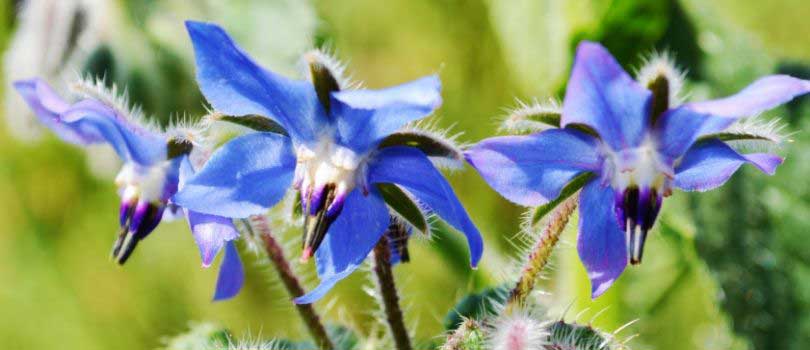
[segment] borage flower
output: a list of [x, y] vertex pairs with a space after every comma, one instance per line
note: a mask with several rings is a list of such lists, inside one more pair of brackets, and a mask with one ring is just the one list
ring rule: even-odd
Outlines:
[[[247, 134], [234, 139], [219, 149], [199, 172], [173, 199], [182, 206], [200, 212], [234, 218], [241, 218], [264, 213], [281, 199], [291, 186], [299, 191], [305, 221], [302, 261], [315, 254], [320, 283], [315, 290], [297, 299], [296, 303], [310, 303], [320, 298], [336, 283], [347, 276], [359, 266], [389, 226], [391, 215], [399, 216], [420, 231], [427, 232], [427, 225], [419, 209], [427, 207], [467, 236], [474, 267], [482, 254], [482, 243], [479, 233], [447, 182], [428, 157], [447, 153], [461, 163], [462, 155], [446, 142], [423, 133], [397, 132], [406, 124], [431, 114], [441, 103], [439, 79], [432, 76], [383, 90], [348, 90], [333, 62], [317, 52], [308, 55], [311, 81], [290, 80], [260, 67], [237, 46], [224, 30], [216, 25], [189, 21], [187, 26], [195, 51], [198, 82], [203, 93], [215, 110], [247, 125], [265, 124], [264, 131]], [[423, 205], [413, 213], [412, 195]]]
[[749, 163], [770, 175], [782, 161], [780, 157], [767, 153], [742, 154], [723, 141], [728, 135], [722, 132], [742, 118], [768, 110], [810, 91], [810, 82], [782, 75], [763, 77], [735, 95], [723, 99], [672, 106], [680, 76], [672, 74], [673, 70], [661, 69], [648, 72], [641, 84], [633, 80], [604, 48], [598, 44], [585, 42], [579, 45], [561, 112], [554, 117], [546, 110], [536, 119], [562, 127], [523, 136], [509, 136], [486, 139], [467, 151], [467, 159], [493, 188], [509, 200], [524, 206], [539, 206], [559, 197], [567, 184], [585, 185], [580, 194], [578, 253], [591, 279], [592, 297], [600, 296], [625, 269], [628, 261], [632, 264], [640, 263], [645, 239], [659, 212], [663, 199], [675, 188], [687, 191], [706, 191], [722, 185], [742, 164]]
[[[179, 132], [171, 133], [161, 132], [144, 121], [138, 110], [128, 109], [126, 100], [116, 96], [115, 91], [108, 91], [102, 82], [81, 81], [74, 85], [76, 92], [85, 98], [72, 104], [64, 100], [45, 82], [39, 79], [16, 81], [14, 86], [42, 122], [63, 140], [76, 145], [108, 143], [125, 163], [115, 179], [121, 198], [119, 221], [121, 229], [112, 249], [112, 257], [120, 264], [124, 264], [132, 254], [138, 243], [149, 235], [165, 217], [171, 217], [178, 208], [168, 201], [177, 192], [179, 183], [193, 174], [194, 169], [189, 159], [195, 141]], [[242, 266], [232, 242], [238, 235], [230, 219], [185, 210], [195, 239], [199, 245], [204, 267], [209, 266], [220, 249], [228, 243], [217, 285], [215, 300], [232, 297], [241, 288], [243, 277]]]

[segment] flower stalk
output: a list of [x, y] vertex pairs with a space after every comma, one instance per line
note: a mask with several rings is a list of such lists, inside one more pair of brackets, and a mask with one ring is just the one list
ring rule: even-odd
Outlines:
[[397, 350], [412, 350], [410, 338], [404, 323], [403, 314], [399, 304], [399, 299], [390, 263], [391, 259], [391, 253], [387, 236], [383, 234], [374, 249], [374, 272], [376, 276], [386, 318], [396, 346]]
[[[247, 219], [241, 219], [248, 229], [256, 232], [261, 238], [268, 256], [289, 294], [294, 298], [306, 294], [299, 280], [296, 276], [284, 255], [283, 249], [273, 236], [266, 219], [263, 215], [254, 215]], [[310, 334], [318, 345], [320, 349], [334, 349], [335, 347], [317, 313], [311, 304], [296, 304], [297, 311], [302, 318]]]
[[525, 303], [526, 299], [533, 289], [537, 279], [548, 261], [555, 246], [558, 241], [560, 236], [577, 206], [578, 196], [574, 195], [565, 200], [553, 213], [549, 222], [531, 251], [523, 268], [520, 276], [515, 286], [511, 291], [506, 306], [506, 314], [511, 313], [515, 306], [519, 306]]

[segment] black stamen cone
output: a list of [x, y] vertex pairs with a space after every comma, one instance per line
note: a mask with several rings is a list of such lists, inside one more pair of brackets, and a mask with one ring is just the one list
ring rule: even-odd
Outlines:
[[[316, 252], [323, 240], [328, 229], [338, 216], [339, 212], [335, 213], [329, 213], [329, 209], [336, 197], [335, 188], [335, 184], [330, 184], [324, 187], [321, 198], [317, 203], [313, 203], [311, 194], [306, 202], [308, 203], [305, 209], [306, 215], [304, 223], [304, 229], [302, 242], [303, 246], [302, 260], [306, 260]], [[312, 214], [314, 208], [315, 213]]]
[[636, 265], [641, 263], [647, 236], [654, 223], [660, 208], [660, 202], [656, 189], [644, 189], [640, 191], [637, 187], [625, 189], [623, 200], [624, 218], [628, 259], [630, 264]]

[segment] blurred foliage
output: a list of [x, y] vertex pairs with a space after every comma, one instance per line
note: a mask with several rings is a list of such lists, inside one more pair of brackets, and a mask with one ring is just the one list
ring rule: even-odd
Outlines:
[[[117, 1], [105, 13], [111, 19], [101, 41], [78, 71], [107, 76], [110, 81], [128, 87], [130, 98], [163, 123], [176, 116], [200, 117], [206, 106], [194, 83], [192, 51], [181, 21], [191, 18], [216, 21], [226, 27], [250, 54], [268, 67], [287, 75], [296, 75], [298, 55], [316, 44], [331, 47], [347, 62], [353, 78], [373, 88], [399, 83], [435, 72], [442, 77], [444, 104], [437, 114], [437, 125], [462, 133], [458, 140], [471, 143], [494, 134], [498, 118], [519, 99], [561, 97], [577, 41], [585, 39], [603, 42], [627, 69], [637, 68], [652, 50], [669, 50], [688, 73], [690, 96], [698, 100], [734, 92], [759, 76], [777, 71], [810, 78], [810, 48], [802, 34], [810, 31], [810, 5], [800, 0], [754, 1], [642, 0], [443, 0], [259, 1]], [[299, 344], [307, 337], [286, 295], [262, 256], [241, 245], [248, 267], [245, 291], [233, 301], [210, 303], [216, 271], [200, 269], [198, 253], [184, 222], [167, 223], [158, 228], [122, 270], [105, 258], [116, 229], [117, 198], [111, 180], [97, 178], [85, 167], [88, 155], [51, 137], [31, 145], [6, 137], [15, 126], [1, 123], [0, 132], [0, 278], [1, 338], [7, 348], [143, 349], [165, 346], [162, 336], [185, 333], [190, 320], [216, 322], [238, 337], [283, 338]], [[661, 219], [649, 239], [645, 264], [628, 270], [608, 293], [591, 302], [587, 278], [575, 251], [576, 222], [571, 222], [554, 256], [554, 267], [540, 285], [550, 293], [537, 296], [553, 318], [578, 316], [602, 330], [612, 330], [638, 318], [623, 334], [640, 334], [630, 345], [635, 349], [802, 349], [810, 345], [810, 239], [810, 179], [810, 137], [799, 131], [780, 151], [787, 161], [772, 178], [745, 168], [725, 188], [709, 193], [677, 194], [667, 200]], [[517, 252], [513, 244], [522, 210], [499, 197], [470, 169], [449, 175], [457, 192], [486, 238], [487, 251], [479, 269], [471, 272], [463, 238], [436, 222], [432, 239], [411, 239], [411, 261], [395, 270], [417, 343], [430, 345], [444, 330], [445, 315], [466, 295], [514, 281], [506, 274]], [[318, 307], [328, 319], [359, 339], [382, 334], [369, 298], [360, 288], [369, 281], [362, 271], [341, 282]], [[810, 129], [810, 103], [805, 99], [766, 116], [782, 116], [793, 132]], [[5, 48], [14, 30], [14, 1], [0, 2], [0, 42]], [[298, 230], [283, 233], [295, 248]], [[308, 287], [314, 286], [310, 265], [304, 267]]]

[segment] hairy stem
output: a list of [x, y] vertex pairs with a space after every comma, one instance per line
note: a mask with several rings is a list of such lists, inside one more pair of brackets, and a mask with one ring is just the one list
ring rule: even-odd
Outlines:
[[537, 242], [532, 249], [522, 270], [522, 272], [515, 286], [511, 291], [507, 302], [506, 311], [510, 312], [514, 307], [525, 303], [526, 299], [533, 289], [537, 279], [546, 265], [557, 242], [571, 215], [577, 207], [577, 196], [572, 196], [557, 207], [552, 215], [548, 224], [544, 229]]
[[[265, 249], [269, 258], [276, 270], [289, 294], [293, 297], [298, 297], [306, 293], [285, 257], [282, 248], [273, 236], [265, 217], [261, 215], [255, 215], [247, 219], [243, 219], [243, 222], [248, 229], [254, 231], [260, 236], [264, 243]], [[321, 349], [335, 349], [334, 345], [329, 337], [327, 332], [318, 315], [311, 304], [296, 304], [297, 311], [302, 318], [310, 334]]]
[[390, 263], [391, 253], [386, 235], [383, 235], [378, 242], [374, 249], [374, 271], [377, 278], [378, 286], [380, 292], [387, 321], [390, 328], [397, 350], [411, 350], [412, 346], [404, 322], [403, 314], [399, 304], [399, 299]]

